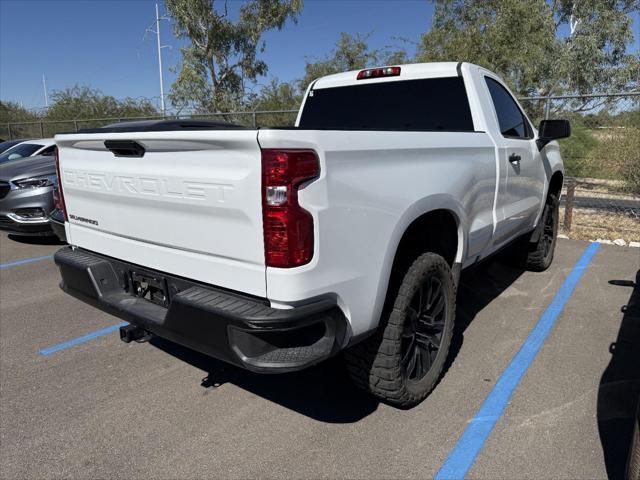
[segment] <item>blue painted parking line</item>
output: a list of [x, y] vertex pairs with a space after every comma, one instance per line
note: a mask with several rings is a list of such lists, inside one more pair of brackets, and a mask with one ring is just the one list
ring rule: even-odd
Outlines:
[[498, 420], [502, 415], [518, 384], [532, 363], [551, 331], [556, 321], [592, 259], [599, 249], [600, 244], [592, 243], [587, 248], [559, 289], [551, 303], [544, 312], [518, 352], [499, 378], [494, 387], [435, 476], [436, 480], [462, 479], [466, 476]]
[[53, 255], [45, 255], [47, 256], [42, 256], [29, 258], [12, 262], [0, 264], [0, 269], [5, 269], [19, 266], [46, 260], [53, 258]]
[[67, 349], [113, 332], [118, 330], [119, 328], [129, 324], [126, 322], [122, 322], [122, 323], [99, 330], [53, 346], [40, 350], [40, 354], [44, 356], [50, 355], [61, 350]]

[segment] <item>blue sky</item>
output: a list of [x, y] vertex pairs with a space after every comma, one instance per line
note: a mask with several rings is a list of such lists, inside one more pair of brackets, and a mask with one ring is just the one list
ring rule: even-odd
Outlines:
[[[144, 38], [146, 28], [155, 24], [155, 0], [0, 0], [0, 100], [18, 102], [29, 108], [44, 107], [42, 76], [45, 72], [48, 92], [78, 84], [91, 86], [116, 97], [136, 97], [159, 98], [159, 84], [155, 35], [151, 34]], [[304, 9], [297, 24], [288, 23], [283, 31], [268, 32], [264, 37], [268, 46], [262, 57], [269, 66], [268, 76], [259, 80], [265, 84], [273, 75], [284, 81], [302, 77], [306, 58], [314, 59], [321, 58], [331, 51], [341, 32], [370, 34], [369, 43], [375, 49], [394, 43], [394, 37], [401, 37], [417, 43], [421, 34], [429, 29], [434, 5], [426, 0], [306, 0]], [[165, 94], [176, 76], [169, 69], [179, 63], [181, 42], [174, 37], [169, 22], [162, 22], [161, 28], [163, 44], [174, 47], [163, 50]], [[634, 27], [637, 32], [640, 20], [636, 14]], [[237, 11], [238, 0], [230, 0]], [[640, 35], [636, 33], [636, 44]], [[161, 1], [161, 14], [164, 9]]]
[[[0, 100], [17, 101], [30, 108], [44, 106], [42, 74], [46, 75], [48, 92], [77, 84], [85, 84], [117, 97], [160, 97], [155, 35], [151, 34], [144, 40], [145, 29], [155, 22], [154, 0], [0, 0]], [[262, 57], [269, 65], [269, 75], [260, 81], [265, 84], [273, 75], [282, 80], [291, 80], [303, 76], [305, 57], [321, 58], [331, 50], [342, 31], [353, 33], [371, 33], [370, 42], [373, 48], [393, 44], [394, 35], [416, 40], [430, 27], [433, 5], [423, 0], [307, 0], [297, 24], [288, 23], [284, 30], [265, 33], [267, 48]], [[163, 51], [165, 94], [175, 76], [168, 68], [179, 63], [181, 42], [174, 37], [169, 22], [161, 22], [162, 43], [174, 47]]]

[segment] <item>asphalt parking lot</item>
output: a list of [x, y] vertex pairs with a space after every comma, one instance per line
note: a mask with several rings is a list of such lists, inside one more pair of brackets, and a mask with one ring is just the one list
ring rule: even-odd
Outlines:
[[560, 239], [553, 266], [545, 273], [522, 272], [495, 259], [464, 273], [459, 291], [457, 326], [449, 370], [429, 398], [413, 410], [402, 411], [377, 402], [352, 388], [337, 358], [301, 373], [273, 376], [251, 374], [161, 340], [145, 344], [123, 344], [116, 333], [100, 334], [120, 321], [63, 294], [58, 287], [58, 271], [49, 256], [60, 246], [13, 240], [2, 233], [0, 247], [0, 477], [4, 478], [259, 478], [430, 478], [437, 474], [468, 427], [478, 421], [477, 412], [540, 319], [551, 314], [555, 320], [549, 334], [495, 422], [466, 476], [475, 478], [618, 478], [624, 466], [623, 454], [632, 408], [630, 399], [640, 391], [640, 314], [633, 308], [623, 308], [640, 288], [632, 286], [640, 269], [640, 249], [601, 245], [561, 308], [547, 308], [557, 297], [589, 243]]

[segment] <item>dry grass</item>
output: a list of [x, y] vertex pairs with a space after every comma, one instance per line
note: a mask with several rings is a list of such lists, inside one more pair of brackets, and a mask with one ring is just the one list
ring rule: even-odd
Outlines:
[[627, 243], [631, 241], [640, 242], [640, 218], [636, 218], [632, 216], [619, 213], [609, 213], [596, 210], [578, 209], [574, 209], [573, 216], [572, 226], [570, 231], [564, 231], [563, 225], [564, 215], [564, 208], [560, 208], [560, 213], [561, 229], [563, 233], [571, 238], [585, 240], [607, 239], [609, 240], [624, 239]]

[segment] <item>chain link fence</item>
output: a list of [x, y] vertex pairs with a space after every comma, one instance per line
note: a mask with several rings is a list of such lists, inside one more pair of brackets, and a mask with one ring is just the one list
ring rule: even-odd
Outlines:
[[563, 118], [571, 121], [572, 136], [560, 142], [567, 177], [562, 202], [563, 228], [568, 236], [592, 240], [601, 239], [616, 240], [620, 243], [640, 242], [640, 93], [628, 93], [623, 94], [525, 98], [520, 101], [535, 123], [544, 118]]
[[[560, 141], [567, 176], [561, 206], [564, 233], [571, 237], [593, 240], [601, 238], [612, 240], [621, 239], [625, 242], [640, 242], [640, 92], [602, 95], [535, 97], [520, 98], [521, 103], [536, 125], [544, 118], [563, 118], [571, 121], [572, 137]], [[183, 115], [159, 117], [81, 119], [74, 120], [13, 123], [0, 125], [0, 138], [42, 138], [65, 132], [76, 132], [85, 128], [95, 128], [122, 121], [146, 120], [166, 118], [177, 119], [181, 118], [222, 121], [253, 127], [292, 126], [295, 121], [298, 110], [277, 110]]]
[[8, 140], [24, 138], [48, 138], [60, 133], [78, 132], [83, 129], [103, 127], [107, 125], [124, 121], [156, 120], [165, 119], [194, 119], [227, 122], [250, 127], [289, 126], [294, 125], [298, 110], [276, 110], [274, 111], [259, 111], [216, 113], [137, 117], [119, 117], [50, 121], [20, 122], [0, 124], [0, 138]]

